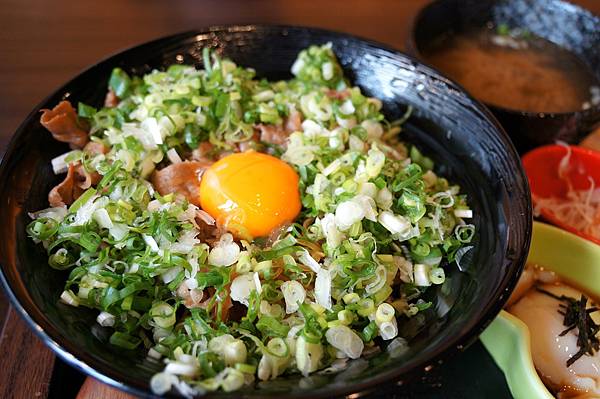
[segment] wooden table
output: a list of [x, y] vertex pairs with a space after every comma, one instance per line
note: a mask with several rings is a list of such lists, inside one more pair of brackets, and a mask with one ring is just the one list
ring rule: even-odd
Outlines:
[[[4, 150], [13, 132], [33, 107], [56, 88], [87, 66], [117, 51], [151, 39], [185, 30], [221, 24], [240, 23], [276, 23], [314, 26], [344, 31], [379, 41], [403, 49], [413, 16], [429, 0], [331, 0], [289, 0], [285, 1], [249, 0], [173, 0], [169, 1], [151, 0], [56, 1], [30, 0], [3, 0], [0, 8], [0, 151]], [[25, 325], [0, 292], [0, 398], [46, 398], [55, 357]], [[85, 398], [122, 396], [114, 391], [102, 391], [89, 379], [78, 397]], [[576, 2], [600, 15], [600, 0], [577, 0]]]

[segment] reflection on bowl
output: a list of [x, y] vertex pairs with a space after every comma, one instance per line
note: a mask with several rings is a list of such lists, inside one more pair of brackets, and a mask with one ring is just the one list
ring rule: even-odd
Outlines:
[[39, 124], [39, 109], [51, 107], [67, 95], [74, 104], [79, 101], [96, 106], [102, 103], [110, 71], [117, 65], [130, 73], [140, 74], [178, 62], [202, 66], [202, 48], [209, 45], [238, 64], [254, 68], [259, 76], [274, 79], [288, 78], [291, 65], [297, 53], [312, 44], [331, 43], [346, 73], [367, 94], [382, 99], [384, 113], [392, 120], [401, 117], [410, 105], [414, 112], [403, 128], [403, 138], [420, 146], [439, 166], [439, 173], [458, 183], [468, 196], [478, 234], [472, 251], [463, 257], [460, 271], [456, 267], [448, 273], [449, 286], [428, 291], [433, 306], [419, 316], [403, 322], [400, 334], [409, 340], [409, 349], [401, 353], [382, 352], [367, 359], [359, 359], [337, 374], [316, 373], [306, 379], [296, 373], [244, 389], [244, 397], [281, 396], [282, 392], [288, 397], [330, 397], [375, 389], [385, 381], [409, 378], [442, 363], [447, 355], [471, 343], [498, 313], [514, 286], [523, 267], [530, 239], [531, 207], [527, 181], [518, 156], [508, 138], [484, 107], [433, 70], [402, 54], [374, 43], [343, 34], [310, 28], [250, 25], [237, 26], [185, 33], [144, 44], [103, 61], [76, 77], [34, 109], [15, 134], [0, 167], [0, 233], [4, 239], [0, 242], [1, 280], [16, 309], [45, 342], [70, 364], [105, 382], [141, 395], [148, 394], [150, 378], [161, 366], [145, 360], [142, 353], [130, 353], [107, 344], [109, 333], [95, 323], [95, 314], [84, 309], [65, 306], [57, 302], [67, 276], [48, 267], [45, 252], [26, 237], [27, 212], [44, 208], [47, 203], [46, 194], [57, 182], [49, 161], [66, 150], [66, 145], [54, 142]]
[[[438, 0], [424, 8], [414, 20], [412, 34], [408, 46], [410, 50], [421, 59], [428, 62], [427, 51], [445, 38], [463, 33], [467, 34], [487, 28], [494, 29], [502, 28], [509, 31], [516, 29], [555, 44], [573, 53], [595, 76], [596, 81], [600, 79], [600, 29], [600, 18], [581, 8], [560, 0]], [[578, 111], [566, 112], [559, 107], [560, 112], [535, 112], [525, 109], [515, 109], [490, 103], [486, 103], [506, 129], [518, 150], [522, 153], [536, 146], [560, 140], [572, 143], [577, 142], [587, 134], [600, 119], [600, 105], [594, 101]], [[572, 66], [565, 69], [573, 70]]]
[[[589, 294], [600, 297], [600, 246], [552, 226], [534, 221], [532, 242], [527, 262], [531, 264], [536, 264], [555, 272], [560, 276], [573, 283]], [[543, 384], [535, 369], [531, 354], [529, 330], [526, 325], [514, 316], [504, 311], [500, 315], [481, 336], [481, 340], [505, 375], [511, 392], [516, 399], [549, 399], [554, 397]]]

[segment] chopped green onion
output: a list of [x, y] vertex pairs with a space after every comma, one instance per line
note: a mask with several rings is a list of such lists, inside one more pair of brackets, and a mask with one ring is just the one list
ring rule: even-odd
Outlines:
[[128, 94], [131, 84], [131, 80], [127, 74], [120, 68], [114, 68], [110, 77], [109, 82], [109, 87], [113, 90], [117, 97], [124, 98]]
[[80, 102], [78, 104], [78, 116], [84, 118], [90, 119], [91, 118], [96, 114], [97, 110], [93, 107]]
[[[480, 221], [459, 187], [433, 172], [434, 162], [413, 145], [397, 141], [410, 109], [397, 121], [387, 121], [382, 112], [382, 102], [349, 85], [330, 44], [309, 47], [300, 53], [292, 68], [293, 79], [274, 82], [257, 78], [254, 70], [240, 66], [205, 47], [202, 52], [203, 69], [179, 63], [133, 77], [118, 67], [112, 71], [107, 87], [118, 99], [118, 106], [98, 108], [78, 102], [78, 115], [89, 129], [91, 146], [55, 158], [52, 170], [63, 173], [68, 163], [78, 168], [71, 204], [32, 212], [26, 233], [44, 248], [51, 268], [69, 271], [60, 301], [71, 306], [84, 306], [98, 311], [96, 323], [111, 330], [110, 344], [128, 350], [144, 347], [148, 357], [165, 363], [166, 367], [150, 381], [155, 394], [164, 394], [174, 387], [184, 394], [199, 395], [212, 390], [235, 391], [256, 378], [266, 380], [300, 371], [305, 377], [319, 369], [332, 366], [338, 357], [357, 359], [378, 335], [385, 341], [397, 337], [407, 319], [434, 305], [424, 300], [429, 286], [440, 283], [444, 292], [451, 289], [442, 266], [460, 261], [476, 235], [475, 225], [465, 225], [465, 220]], [[282, 159], [297, 176], [297, 188], [302, 206], [297, 217], [276, 227], [272, 236], [252, 238], [242, 212], [231, 217], [211, 217], [198, 207], [198, 183], [205, 168], [228, 153], [260, 151]], [[178, 174], [189, 165], [196, 169], [192, 179]], [[265, 198], [253, 197], [247, 200], [259, 207]], [[279, 210], [268, 210], [274, 218]]]
[[78, 211], [80, 207], [86, 203], [95, 195], [96, 195], [97, 190], [93, 188], [89, 188], [75, 201], [73, 202], [69, 208], [69, 212], [73, 213]]
[[128, 334], [117, 331], [115, 331], [110, 337], [109, 341], [111, 344], [125, 349], [132, 350], [139, 346], [141, 339], [132, 336]]

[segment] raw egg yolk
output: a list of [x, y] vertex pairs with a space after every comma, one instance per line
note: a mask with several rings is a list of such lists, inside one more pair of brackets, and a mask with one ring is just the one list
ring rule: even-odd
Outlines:
[[201, 207], [229, 231], [239, 238], [249, 239], [268, 235], [276, 228], [295, 219], [301, 208], [299, 189], [299, 177], [291, 166], [277, 158], [269, 155], [252, 151], [225, 156], [207, 169], [202, 176], [200, 187], [200, 197]]

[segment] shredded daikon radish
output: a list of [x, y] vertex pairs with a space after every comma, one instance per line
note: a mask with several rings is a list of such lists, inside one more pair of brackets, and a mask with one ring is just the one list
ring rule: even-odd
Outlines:
[[535, 204], [534, 211], [534, 215], [538, 216], [544, 212], [552, 215], [559, 221], [581, 232], [596, 238], [600, 239], [600, 188], [596, 188], [594, 180], [589, 175], [588, 178], [590, 184], [588, 189], [582, 190], [577, 190], [573, 188], [572, 183], [568, 178], [568, 172], [572, 166], [570, 163], [571, 155], [571, 149], [566, 145], [566, 153], [559, 163], [558, 172], [559, 178], [566, 183], [567, 189], [566, 198], [550, 197], [546, 198], [535, 195], [532, 196]]

